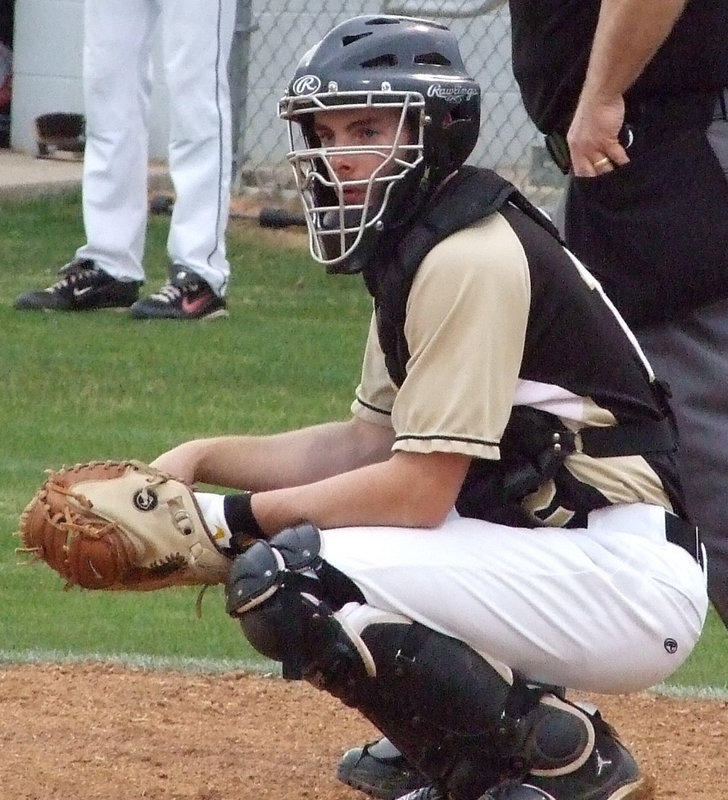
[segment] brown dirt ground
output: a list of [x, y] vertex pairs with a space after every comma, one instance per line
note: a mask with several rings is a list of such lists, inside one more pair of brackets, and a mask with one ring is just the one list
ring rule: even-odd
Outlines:
[[[337, 782], [335, 766], [344, 749], [375, 737], [375, 729], [355, 712], [304, 683], [242, 673], [207, 675], [141, 670], [113, 664], [0, 665], [0, 799], [7, 800], [237, 800], [364, 800], [364, 795]], [[728, 731], [728, 702], [681, 700], [647, 693], [629, 697], [582, 697], [599, 704], [602, 712], [618, 729], [656, 783], [658, 800], [724, 800], [726, 795], [724, 766]]]

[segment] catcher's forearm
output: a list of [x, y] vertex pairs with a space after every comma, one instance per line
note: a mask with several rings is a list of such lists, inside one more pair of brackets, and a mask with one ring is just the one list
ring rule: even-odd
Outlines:
[[253, 494], [251, 502], [253, 512], [262, 529], [269, 535], [304, 521], [312, 522], [322, 529], [355, 526], [435, 527], [442, 523], [454, 504], [470, 463], [469, 457], [456, 453], [419, 453], [397, 452], [385, 462], [367, 466], [306, 485]]
[[257, 491], [296, 486], [319, 480], [388, 458], [393, 439], [391, 430], [353, 419], [345, 422], [329, 423], [289, 432], [267, 436], [228, 436], [197, 440], [185, 443], [162, 455], [152, 463], [155, 467], [179, 476], [190, 482], [203, 482], [226, 487]]
[[324, 429], [310, 429], [266, 436], [238, 436], [208, 440], [198, 445], [199, 458], [195, 476], [195, 480], [222, 486], [258, 491], [298, 485], [319, 477], [325, 477], [331, 467], [320, 455], [332, 446], [324, 444], [329, 440], [336, 441], [336, 437], [329, 435], [329, 426], [322, 426]]

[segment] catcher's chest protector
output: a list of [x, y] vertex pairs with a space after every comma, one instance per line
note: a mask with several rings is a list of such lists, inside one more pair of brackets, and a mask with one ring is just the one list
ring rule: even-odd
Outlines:
[[[405, 332], [407, 302], [414, 279], [424, 258], [437, 244], [458, 231], [500, 210], [526, 250], [529, 235], [539, 243], [534, 268], [552, 258], [562, 260], [564, 269], [574, 266], [554, 225], [511, 184], [492, 171], [465, 166], [450, 179], [424, 209], [419, 220], [396, 242], [393, 234], [385, 238], [363, 275], [375, 303], [379, 341], [390, 377], [397, 387], [405, 381], [410, 354]], [[537, 408], [515, 406], [500, 443], [501, 461], [474, 460], [456, 505], [461, 515], [525, 528], [543, 523], [522, 507], [521, 501], [559, 473], [564, 476], [563, 460], [575, 451], [574, 436], [555, 415]], [[650, 379], [643, 367], [634, 377], [636, 381], [646, 380], [645, 388], [656, 404], [655, 413], [627, 426], [615, 425], [605, 429], [581, 428], [582, 452], [593, 457], [623, 456], [674, 451], [674, 433], [660, 383]], [[572, 516], [570, 526], [584, 525], [587, 512], [610, 503], [609, 498], [580, 486], [578, 490], [579, 515]], [[602, 313], [595, 313], [593, 325], [606, 324], [606, 315], [614, 329], [615, 317], [604, 303]], [[573, 290], [592, 291], [580, 282]], [[526, 223], [536, 223], [537, 227], [529, 234]], [[542, 284], [550, 280], [550, 272], [543, 272]], [[673, 498], [673, 507], [680, 508], [678, 497]], [[575, 503], [571, 493], [569, 509]], [[484, 270], [489, 268], [484, 257]]]

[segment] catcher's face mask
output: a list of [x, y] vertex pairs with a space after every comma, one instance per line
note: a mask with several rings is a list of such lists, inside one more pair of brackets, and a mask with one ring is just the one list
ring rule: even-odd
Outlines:
[[312, 257], [331, 271], [349, 271], [335, 266], [347, 260], [364, 239], [366, 232], [380, 229], [394, 187], [416, 169], [423, 160], [421, 112], [424, 107], [423, 96], [415, 92], [391, 92], [385, 84], [376, 92], [338, 92], [334, 84], [329, 84], [329, 91], [300, 96], [287, 96], [280, 102], [279, 115], [288, 122], [290, 149], [287, 158], [293, 169], [297, 188], [303, 202]]
[[[446, 26], [429, 20], [382, 14], [356, 16], [337, 25], [302, 57], [278, 107], [279, 117], [288, 122], [290, 149], [288, 156], [305, 209], [312, 256], [330, 271], [350, 273], [364, 270], [380, 256], [379, 244], [397, 240], [397, 229], [405, 231], [438, 186], [464, 163], [478, 139], [480, 114], [480, 88], [467, 72], [454, 35]], [[327, 114], [350, 123], [357, 119], [359, 131], [325, 122]]]

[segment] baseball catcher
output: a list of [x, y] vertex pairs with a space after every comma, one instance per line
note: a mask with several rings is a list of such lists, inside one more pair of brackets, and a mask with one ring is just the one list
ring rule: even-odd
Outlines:
[[203, 518], [191, 486], [139, 461], [96, 461], [50, 471], [48, 477], [21, 514], [19, 535], [24, 546], [18, 550], [45, 562], [66, 580], [68, 586], [109, 590], [153, 590], [176, 585], [209, 585], [225, 582], [231, 562], [215, 542], [215, 536]]
[[[370, 14], [340, 23], [304, 55], [279, 104], [279, 117], [288, 124], [291, 165], [306, 216], [311, 256], [331, 273], [360, 274], [375, 306], [349, 418], [267, 435], [231, 435], [183, 442], [152, 462], [164, 475], [141, 484], [180, 518], [201, 550], [166, 543], [146, 567], [173, 561], [191, 578], [208, 543], [215, 563], [237, 552], [226, 579], [226, 609], [258, 652], [281, 662], [285, 678], [306, 680], [364, 714], [423, 778], [405, 800], [647, 800], [651, 784], [625, 745], [597, 711], [570, 700], [569, 692], [628, 693], [649, 688], [677, 670], [698, 640], [708, 607], [702, 550], [685, 508], [675, 457], [675, 435], [664, 388], [594, 277], [564, 247], [550, 221], [510, 184], [489, 170], [463, 164], [478, 143], [481, 87], [468, 75], [454, 35], [445, 25], [403, 17]], [[243, 490], [241, 494], [189, 493], [166, 475]], [[136, 544], [145, 523], [136, 522], [129, 538]]]

